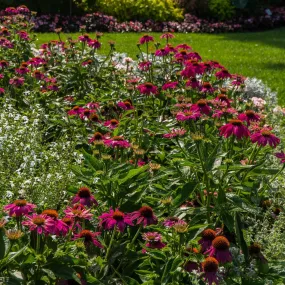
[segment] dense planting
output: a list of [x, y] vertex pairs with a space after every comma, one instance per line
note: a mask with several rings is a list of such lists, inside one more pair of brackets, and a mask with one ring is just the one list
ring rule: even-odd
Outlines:
[[[6, 284], [101, 284], [282, 284], [284, 280], [282, 272], [284, 219], [283, 176], [285, 157], [282, 147], [284, 110], [271, 104], [275, 99], [270, 92], [266, 93], [254, 81], [232, 73], [216, 61], [205, 61], [187, 44], [171, 45], [173, 33], [162, 34], [159, 45], [150, 34], [140, 37], [138, 45], [140, 55], [137, 61], [115, 52], [115, 44], [111, 42], [108, 56], [100, 55], [100, 33], [94, 39], [84, 32], [77, 40], [62, 41], [58, 30], [59, 40], [43, 44], [39, 50], [33, 47], [33, 35], [28, 33], [31, 26], [18, 15], [9, 19], [1, 29], [0, 52], [1, 134], [1, 159], [0, 170], [3, 177], [0, 230], [0, 277], [5, 278]], [[18, 13], [27, 13], [19, 8]]]

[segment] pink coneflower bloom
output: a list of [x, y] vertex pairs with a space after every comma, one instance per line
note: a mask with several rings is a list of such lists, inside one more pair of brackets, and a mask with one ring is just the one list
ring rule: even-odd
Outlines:
[[23, 77], [15, 77], [9, 80], [9, 84], [13, 85], [17, 87], [19, 87], [23, 85], [25, 80], [24, 79]]
[[4, 77], [4, 75], [0, 73], [0, 79], [3, 79]]
[[96, 112], [95, 110], [84, 108], [84, 109], [79, 115], [79, 117], [83, 120], [85, 119], [89, 119], [93, 113], [94, 114]]
[[79, 204], [75, 204], [71, 209], [71, 207], [67, 207], [67, 208], [68, 209], [64, 210], [64, 214], [65, 213], [67, 217], [74, 219], [85, 219], [89, 220], [91, 219], [93, 215], [90, 212], [90, 210], [86, 210], [83, 205]]
[[113, 229], [116, 225], [121, 233], [122, 232], [123, 232], [127, 225], [133, 226], [133, 224], [131, 218], [129, 214], [125, 214], [117, 209], [115, 211], [111, 208], [109, 212], [110, 213], [104, 213], [100, 216], [97, 218], [101, 219], [100, 223], [99, 225], [108, 230]]
[[221, 69], [220, 71], [216, 72], [215, 76], [219, 79], [233, 78], [232, 77], [232, 76], [228, 71], [227, 69]]
[[100, 106], [99, 103], [95, 102], [90, 102], [86, 104], [86, 108], [87, 107], [90, 109], [99, 109]]
[[105, 139], [103, 135], [104, 134], [99, 133], [101, 132], [96, 132], [90, 140], [89, 138], [89, 143], [93, 143], [94, 142], [98, 144], [103, 144], [103, 139]]
[[200, 74], [200, 75], [204, 74], [205, 70], [205, 68], [203, 64], [198, 62], [195, 60], [188, 60], [190, 61], [186, 61], [185, 64], [186, 66], [191, 67], [194, 69], [196, 74]]
[[111, 129], [114, 129], [118, 127], [119, 125], [119, 121], [115, 119], [111, 119], [111, 120], [105, 122], [104, 125], [105, 126]]
[[158, 89], [157, 86], [156, 86], [151, 83], [147, 82], [142, 84], [141, 84], [137, 86], [137, 89], [141, 92], [139, 93], [149, 95], [154, 94], [154, 95], [158, 93]]
[[235, 79], [232, 81], [232, 85], [236, 86], [240, 86], [242, 83], [243, 85], [246, 79], [246, 77], [242, 77], [244, 76], [234, 74], [234, 75], [231, 76]]
[[191, 59], [202, 60], [201, 56], [196, 52], [190, 52], [189, 55], [190, 60]]
[[137, 163], [138, 167], [141, 167], [145, 165], [147, 163], [141, 159], [140, 160], [139, 158]]
[[9, 63], [7, 61], [3, 60], [1, 60], [0, 63], [0, 67], [3, 69], [8, 67], [9, 65]]
[[39, 67], [38, 66], [46, 64], [46, 63], [45, 59], [44, 59], [40, 57], [36, 57], [31, 59], [27, 62], [30, 66], [31, 65], [35, 67]]
[[134, 109], [134, 105], [133, 107], [130, 101], [125, 101], [123, 102], [118, 102], [117, 106], [125, 110], [130, 110]]
[[275, 153], [275, 156], [280, 159], [280, 163], [283, 163], [284, 165], [285, 161], [285, 154], [282, 150], [280, 153]]
[[5, 93], [5, 89], [4, 89], [0, 87], [0, 94], [4, 94]]
[[168, 218], [162, 222], [162, 223], [165, 227], [170, 228], [174, 226], [179, 220], [180, 222], [180, 219], [176, 217], [170, 217]]
[[195, 68], [192, 66], [189, 65], [185, 67], [181, 72], [182, 73], [180, 73], [183, 78], [195, 78], [196, 74]]
[[45, 77], [45, 75], [38, 70], [35, 70], [33, 73], [33, 77], [39, 80], [43, 80]]
[[255, 133], [254, 133], [250, 136], [251, 140], [254, 144], [256, 141], [258, 145], [261, 146], [266, 146], [268, 143], [271, 147], [275, 148], [280, 142], [280, 139], [273, 134], [272, 133], [269, 129], [265, 128], [261, 130]]
[[48, 89], [54, 91], [58, 91], [59, 90], [59, 86], [58, 88], [57, 84], [53, 83], [53, 84], [47, 86]]
[[217, 259], [213, 257], [207, 257], [203, 263], [202, 262], [202, 267], [205, 277], [205, 282], [206, 282], [210, 285], [211, 285], [214, 283], [217, 285], [219, 284], [219, 279], [218, 281], [217, 273], [219, 265], [219, 263]]
[[161, 35], [160, 38], [161, 39], [168, 39], [166, 40], [171, 39], [176, 37], [171, 33], [165, 33]]
[[211, 116], [214, 118], [221, 118], [222, 116], [233, 115], [237, 115], [238, 113], [236, 109], [232, 108], [222, 108], [224, 109], [216, 110], [215, 110], [213, 115]]
[[245, 111], [245, 113], [242, 113], [238, 115], [238, 119], [242, 121], [246, 121], [248, 125], [252, 122], [256, 122], [260, 121], [260, 116], [252, 110], [249, 110]]
[[209, 82], [204, 82], [201, 89], [201, 92], [206, 93], [213, 93], [215, 90]]
[[184, 43], [185, 44], [180, 44], [176, 46], [177, 49], [190, 50], [192, 50], [192, 47]]
[[171, 45], [169, 44], [168, 43], [165, 47], [165, 51], [166, 50], [170, 53], [177, 53], [177, 49]]
[[224, 68], [219, 62], [211, 60], [211, 61], [208, 62], [211, 64], [212, 68], [217, 69], [223, 69]]
[[81, 187], [78, 191], [75, 197], [73, 198], [72, 203], [74, 204], [79, 203], [82, 205], [90, 207], [93, 205], [99, 206], [98, 205], [98, 203], [95, 198], [91, 193], [90, 189], [87, 187]]
[[230, 244], [227, 238], [223, 236], [217, 236], [212, 242], [212, 246], [203, 254], [209, 254], [210, 257], [214, 257], [221, 263], [231, 262], [232, 260], [232, 256], [229, 250]]
[[179, 137], [184, 135], [186, 132], [186, 130], [184, 129], [175, 129], [171, 130], [171, 132], [163, 135], [164, 138], [172, 139], [172, 138], [176, 137], [180, 136]]
[[201, 246], [202, 247], [201, 250], [203, 252], [207, 251], [211, 246], [212, 245], [212, 241], [214, 240], [216, 236], [216, 232], [214, 230], [210, 229], [205, 229], [202, 233], [202, 237], [198, 242]]
[[232, 135], [236, 137], [238, 138], [236, 139], [240, 139], [244, 137], [249, 137], [250, 135], [250, 133], [247, 127], [243, 125], [242, 121], [241, 120], [233, 119], [229, 121], [229, 123], [221, 127], [220, 128], [220, 135], [225, 137], [226, 138], [227, 138]]
[[189, 60], [191, 57], [187, 51], [188, 50], [182, 49], [184, 50], [181, 50], [177, 53], [174, 55], [175, 59], [179, 60], [177, 61], [182, 61]]
[[130, 143], [121, 136], [115, 136], [110, 139], [107, 139], [103, 140], [104, 144], [107, 146], [114, 148], [116, 147], [127, 148], [131, 146]]
[[51, 218], [54, 222], [54, 224], [53, 231], [49, 232], [52, 234], [59, 235], [65, 235], [69, 230], [69, 226], [63, 222], [64, 221], [58, 219], [58, 212], [55, 210], [51, 209], [47, 209], [42, 212], [42, 215], [45, 215]]
[[135, 211], [130, 214], [131, 216], [131, 220], [137, 220], [137, 224], [141, 224], [145, 227], [148, 225], [157, 224], [157, 219], [153, 212], [152, 208], [148, 206], [143, 206], [137, 211]]
[[64, 237], [70, 230], [72, 230], [74, 224], [74, 220], [72, 218], [65, 216], [67, 217], [63, 217], [61, 220], [64, 225], [65, 225], [67, 226], [63, 226], [61, 232], [61, 233]]
[[92, 64], [93, 62], [93, 61], [89, 59], [89, 60], [82, 62], [81, 66], [82, 65], [83, 66], [87, 66]]
[[[194, 271], [194, 270], [198, 270], [201, 269], [197, 262], [196, 262], [189, 260], [184, 264], [184, 270], [185, 270], [190, 273]], [[186, 248], [186, 251], [185, 256], [189, 257], [189, 253], [196, 254], [200, 253], [198, 252], [200, 251], [196, 248]]]
[[186, 83], [186, 87], [190, 87], [194, 89], [198, 89], [200, 88], [200, 84], [198, 80], [194, 77], [190, 78]]
[[95, 238], [102, 233], [98, 232], [92, 232], [88, 230], [83, 230], [77, 234], [74, 234], [74, 238], [72, 239], [83, 239], [84, 243], [86, 246], [90, 246], [92, 244], [99, 248], [103, 248], [103, 245]]
[[147, 35], [142, 36], [139, 41], [140, 44], [148, 43], [149, 42], [153, 42], [154, 40], [155, 39], [151, 36], [146, 34]]
[[26, 41], [30, 40], [28, 33], [24, 31], [18, 31], [17, 33], [21, 39], [26, 40]]
[[211, 108], [208, 106], [207, 101], [208, 100], [201, 99], [196, 102], [196, 103], [191, 106], [190, 110], [196, 112], [200, 112], [204, 114], [209, 115], [210, 111], [211, 113]]
[[155, 56], [164, 57], [162, 56], [166, 56], [170, 53], [169, 52], [167, 49], [163, 48], [156, 50], [155, 55]]
[[27, 220], [22, 222], [23, 225], [29, 227], [30, 231], [36, 231], [38, 235], [39, 234], [46, 234], [53, 233], [54, 227], [54, 220], [46, 215], [40, 214], [34, 214], [31, 216], [26, 216]]
[[27, 68], [22, 66], [22, 67], [15, 69], [16, 73], [21, 75], [29, 73], [31, 71]]
[[74, 115], [79, 116], [85, 109], [81, 107], [77, 106], [75, 106], [75, 107], [67, 112], [69, 116]]
[[97, 40], [96, 39], [88, 41], [88, 46], [94, 48], [95, 49], [99, 49], [101, 47], [101, 43]]
[[138, 64], [138, 68], [142, 71], [147, 71], [151, 68], [149, 67], [153, 64], [149, 61], [144, 61], [139, 63]]
[[27, 215], [32, 212], [36, 207], [36, 205], [29, 203], [26, 200], [22, 199], [18, 199], [20, 200], [16, 200], [11, 204], [4, 206], [4, 210], [8, 212], [9, 210], [9, 216], [14, 217], [19, 217], [25, 215]]
[[176, 116], [176, 118], [178, 121], [182, 121], [195, 120], [201, 117], [201, 113], [200, 112], [196, 110], [197, 111], [191, 110], [183, 110], [182, 112], [178, 112]]
[[[147, 242], [145, 246], [152, 249], [161, 249], [165, 247], [167, 245], [164, 243], [162, 243], [162, 235], [157, 232], [148, 232], [143, 234], [142, 235], [143, 239]], [[143, 252], [145, 252], [144, 250]]]
[[88, 34], [84, 34], [84, 35], [78, 37], [78, 40], [81, 42], [87, 42], [91, 41], [91, 40]]
[[179, 82], [169, 82], [165, 83], [162, 87], [162, 90], [175, 89], [177, 87], [178, 83]]
[[0, 30], [0, 35], [6, 37], [10, 36], [10, 33], [8, 29], [4, 27]]
[[229, 99], [227, 95], [223, 94], [219, 94], [215, 99], [215, 101], [219, 101], [220, 102], [225, 103], [228, 108], [230, 107], [230, 103], [233, 101]]

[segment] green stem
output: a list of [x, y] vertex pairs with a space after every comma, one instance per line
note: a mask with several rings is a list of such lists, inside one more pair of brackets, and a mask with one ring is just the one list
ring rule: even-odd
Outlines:
[[109, 245], [107, 249], [105, 260], [109, 260], [108, 259], [110, 252], [114, 239], [116, 231], [116, 225], [113, 230], [113, 231]]

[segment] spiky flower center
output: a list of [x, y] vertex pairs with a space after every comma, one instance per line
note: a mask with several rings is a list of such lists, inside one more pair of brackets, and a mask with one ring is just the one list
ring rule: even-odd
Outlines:
[[125, 101], [124, 103], [127, 108], [130, 108], [132, 106], [130, 102], [129, 101]]
[[222, 236], [219, 236], [215, 238], [212, 242], [212, 246], [216, 249], [221, 250], [225, 250], [229, 249], [230, 245], [230, 244], [227, 238], [226, 238]]
[[187, 53], [187, 51], [185, 50], [181, 50], [180, 53], [182, 55], [186, 55]]
[[118, 125], [119, 122], [115, 119], [111, 119], [110, 122], [111, 125]]
[[90, 120], [96, 122], [100, 119], [99, 118], [98, 115], [94, 114], [93, 112], [90, 117]]
[[273, 134], [271, 132], [267, 130], [262, 130], [264, 131], [261, 131], [262, 136], [267, 137], [269, 137]]
[[83, 114], [85, 115], [83, 116], [89, 116], [90, 114], [90, 110], [84, 110]]
[[252, 110], [247, 110], [245, 113], [247, 117], [251, 118], [255, 117], [255, 112]]
[[112, 218], [116, 220], [117, 221], [122, 221], [124, 218], [124, 213], [118, 210], [115, 210], [112, 216]]
[[206, 239], [207, 240], [214, 240], [216, 236], [216, 234], [214, 230], [210, 229], [205, 229], [202, 233], [202, 238]]
[[211, 84], [208, 82], [204, 82], [203, 85], [204, 88], [209, 89], [211, 88]]
[[260, 244], [259, 244], [255, 242], [253, 243], [249, 246], [249, 252], [251, 255], [255, 255], [260, 253], [261, 249], [261, 248]]
[[153, 211], [151, 207], [147, 206], [142, 206], [144, 207], [141, 207], [139, 211], [142, 216], [146, 218], [150, 218], [153, 217]]
[[45, 224], [45, 219], [41, 217], [36, 217], [32, 219], [32, 222], [38, 226], [41, 226]]
[[46, 209], [48, 210], [45, 210], [41, 213], [44, 214], [52, 218], [57, 219], [58, 217], [58, 212], [56, 210], [50, 209]]
[[84, 241], [87, 242], [92, 242], [93, 238], [92, 233], [88, 230], [84, 230], [80, 232], [79, 236], [80, 238], [84, 238]]
[[218, 98], [220, 101], [224, 101], [228, 100], [228, 97], [224, 94], [220, 94], [219, 93]]
[[207, 101], [202, 99], [197, 101], [197, 105], [200, 107], [203, 107], [207, 105]]
[[217, 272], [219, 264], [219, 263], [216, 258], [211, 257], [207, 257], [203, 263], [202, 264], [202, 265], [204, 272]]
[[148, 82], [144, 84], [146, 88], [151, 89], [153, 86], [153, 84]]
[[230, 120], [229, 123], [235, 126], [242, 126], [243, 125], [242, 121], [237, 119], [232, 119], [234, 120]]
[[90, 189], [86, 187], [81, 187], [78, 192], [78, 196], [81, 198], [90, 198], [91, 194]]
[[19, 200], [15, 200], [14, 203], [16, 206], [22, 207], [27, 205], [27, 201], [23, 199]]
[[67, 217], [66, 217], [62, 219], [62, 223], [63, 222], [69, 226], [72, 224], [72, 219]]
[[99, 132], [96, 132], [93, 137], [94, 137], [95, 140], [102, 140], [103, 139], [103, 135]]
[[112, 139], [115, 141], [122, 141], [125, 139], [121, 136], [114, 136]]

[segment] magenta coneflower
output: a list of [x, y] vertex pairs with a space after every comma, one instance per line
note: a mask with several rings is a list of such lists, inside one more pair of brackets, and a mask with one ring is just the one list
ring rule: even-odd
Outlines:
[[244, 76], [234, 74], [234, 75], [231, 76], [235, 79], [232, 81], [232, 85], [236, 86], [240, 86], [240, 85], [244, 84], [244, 83], [246, 79], [246, 77], [242, 77]]
[[269, 129], [266, 128], [262, 129], [262, 130], [252, 134], [250, 137], [252, 142], [255, 143], [256, 141], [258, 145], [261, 146], [266, 146], [268, 143], [271, 147], [275, 148], [280, 142], [280, 139], [273, 134], [272, 133]]
[[103, 134], [99, 133], [101, 132], [96, 132], [90, 140], [89, 138], [89, 143], [93, 143], [94, 142], [96, 144], [103, 144], [103, 139], [105, 139]]
[[133, 107], [130, 101], [125, 101], [123, 102], [118, 102], [117, 106], [125, 110], [130, 110], [134, 109], [134, 105]]
[[30, 231], [35, 231], [39, 234], [43, 234], [42, 233], [46, 234], [53, 233], [54, 229], [54, 220], [46, 215], [40, 214], [34, 214], [31, 216], [26, 216], [27, 220], [22, 222], [23, 225], [29, 227]]
[[137, 86], [137, 89], [141, 92], [139, 93], [149, 95], [153, 94], [156, 95], [158, 93], [158, 89], [157, 86], [156, 86], [151, 83], [148, 82], [141, 84]]
[[73, 199], [72, 202], [74, 204], [79, 203], [82, 205], [90, 207], [93, 205], [98, 206], [98, 203], [95, 198], [91, 193], [90, 189], [87, 187], [81, 187], [78, 191], [76, 195]]
[[232, 135], [236, 137], [238, 139], [240, 139], [244, 137], [249, 137], [250, 135], [250, 133], [247, 127], [243, 125], [243, 123], [241, 120], [233, 119], [229, 121], [229, 123], [221, 127], [220, 128], [220, 135], [225, 137], [226, 138], [227, 138]]
[[86, 246], [90, 246], [92, 244], [99, 248], [103, 248], [103, 245], [95, 238], [101, 234], [100, 232], [92, 232], [89, 230], [83, 230], [77, 234], [74, 234], [74, 238], [72, 239], [83, 239], [84, 243]]
[[204, 114], [209, 115], [210, 111], [211, 113], [211, 108], [208, 106], [207, 101], [208, 100], [201, 99], [196, 102], [196, 103], [191, 106], [190, 110], [196, 112], [200, 112]]
[[78, 37], [78, 40], [81, 42], [87, 42], [91, 41], [91, 39], [88, 34], [84, 34], [84, 35]]
[[284, 165], [285, 161], [285, 154], [282, 150], [280, 153], [275, 153], [275, 156], [280, 159], [280, 163], [283, 163]]
[[204, 252], [208, 250], [211, 246], [212, 245], [212, 241], [214, 240], [216, 236], [216, 232], [214, 230], [210, 229], [205, 229], [202, 233], [202, 237], [198, 242], [201, 246], [202, 247], [201, 251]]
[[176, 217], [170, 217], [168, 218], [162, 222], [162, 223], [165, 227], [170, 228], [174, 226], [179, 220], [180, 222], [180, 219]]
[[79, 117], [83, 120], [88, 119], [92, 116], [91, 115], [95, 113], [96, 111], [93, 109], [84, 108], [84, 109], [79, 115]]
[[33, 73], [33, 77], [39, 80], [43, 80], [45, 77], [45, 75], [38, 70], [35, 70]]
[[13, 77], [13, 78], [9, 80], [9, 84], [13, 85], [17, 87], [19, 87], [23, 85], [25, 80], [24, 79], [23, 77]]
[[99, 109], [100, 106], [99, 103], [95, 102], [90, 102], [86, 104], [86, 107], [90, 109]]
[[144, 35], [140, 38], [139, 43], [142, 44], [152, 42], [154, 41], [154, 38], [151, 36], [146, 34]]
[[3, 69], [8, 67], [9, 65], [9, 63], [5, 60], [1, 60], [0, 63], [0, 67]]
[[64, 210], [64, 214], [65, 213], [67, 217], [74, 219], [85, 219], [89, 220], [91, 219], [93, 215], [90, 212], [90, 210], [86, 210], [83, 205], [79, 204], [75, 204], [71, 209], [71, 207], [67, 207], [67, 208], [68, 209]]
[[189, 67], [192, 67], [195, 71], [196, 74], [200, 74], [200, 75], [204, 73], [205, 72], [205, 68], [203, 64], [198, 62], [197, 60], [189, 60], [185, 62], [185, 65]]
[[26, 41], [30, 40], [28, 33], [25, 31], [18, 31], [17, 33], [21, 39], [26, 40]]
[[215, 90], [209, 82], [204, 82], [201, 88], [201, 92], [206, 93], [213, 93]]
[[[185, 270], [190, 273], [194, 271], [194, 270], [198, 270], [202, 268], [197, 264], [199, 263], [189, 260], [184, 264], [184, 270]], [[186, 248], [185, 256], [189, 257], [189, 253], [196, 254], [200, 253], [198, 252], [200, 251], [196, 248]]]
[[209, 254], [210, 257], [214, 257], [221, 263], [231, 262], [232, 260], [232, 256], [229, 250], [230, 246], [230, 244], [227, 238], [223, 236], [217, 236], [212, 242], [212, 246], [203, 254]]
[[22, 199], [18, 199], [20, 200], [16, 200], [11, 204], [4, 206], [4, 210], [7, 211], [9, 211], [9, 216], [14, 217], [19, 217], [25, 215], [27, 215], [32, 212], [36, 207], [36, 205], [29, 203], [26, 200]]
[[238, 113], [236, 109], [232, 108], [222, 108], [224, 109], [216, 110], [215, 110], [213, 115], [211, 116], [214, 118], [221, 118], [222, 116], [233, 115], [237, 115]]
[[26, 67], [21, 66], [20, 68], [15, 69], [15, 72], [18, 74], [22, 75], [26, 74], [30, 72], [30, 70]]
[[138, 68], [142, 71], [148, 71], [150, 67], [152, 64], [150, 61], [145, 61], [138, 63]]
[[194, 52], [190, 52], [189, 55], [190, 60], [191, 59], [195, 59], [199, 61], [203, 59], [202, 58], [199, 54], [200, 53]]
[[190, 50], [192, 50], [192, 47], [184, 43], [185, 44], [180, 44], [176, 46], [177, 49]]
[[170, 53], [169, 52], [167, 49], [163, 48], [156, 50], [155, 55], [156, 56], [161, 57], [166, 56]]
[[52, 84], [47, 86], [48, 89], [52, 91], [58, 91], [59, 89], [58, 85], [56, 83], [52, 83]]
[[212, 257], [207, 257], [203, 263], [202, 264], [202, 268], [205, 275], [205, 282], [208, 282], [209, 285], [211, 285], [214, 283], [217, 285], [219, 284], [217, 273], [219, 265], [219, 263], [217, 259]]
[[256, 122], [260, 121], [260, 117], [257, 113], [252, 110], [248, 110], [246, 111], [244, 112], [246, 113], [242, 113], [238, 115], [238, 119], [242, 121], [246, 121], [248, 125], [252, 122]]
[[171, 33], [168, 32], [163, 34], [159, 37], [162, 39], [168, 39], [166, 40], [171, 39], [176, 37]]
[[131, 220], [137, 220], [137, 224], [142, 224], [145, 228], [145, 226], [153, 224], [157, 224], [157, 219], [153, 212], [152, 208], [148, 206], [143, 206], [137, 211], [132, 212], [130, 215], [131, 215]]
[[229, 109], [230, 105], [230, 104], [232, 100], [229, 99], [227, 95], [223, 94], [219, 94], [215, 99], [215, 101], [222, 102], [220, 103], [225, 103], [225, 104]]
[[121, 233], [122, 232], [123, 232], [127, 225], [133, 226], [133, 224], [130, 215], [122, 212], [117, 209], [115, 211], [111, 208], [109, 212], [110, 213], [104, 213], [100, 216], [97, 218], [101, 219], [100, 224], [103, 228], [108, 230], [113, 229], [116, 225]]
[[200, 84], [198, 80], [194, 77], [190, 78], [186, 83], [186, 87], [190, 87], [194, 89], [198, 89], [200, 88]]
[[178, 83], [179, 82], [169, 82], [165, 83], [162, 87], [162, 90], [175, 89], [177, 87]]
[[0, 94], [4, 94], [5, 93], [5, 89], [0, 87]]
[[215, 76], [219, 79], [233, 78], [232, 77], [232, 75], [227, 71], [229, 70], [222, 68], [224, 69], [219, 70], [221, 71], [216, 72]]
[[185, 67], [186, 68], [182, 70], [180, 74], [181, 74], [182, 77], [187, 78], [195, 78], [196, 74], [195, 68], [193, 66], [189, 66], [189, 65]]
[[77, 106], [74, 107], [66, 113], [69, 113], [67, 114], [71, 116], [72, 115], [77, 115], [79, 116], [85, 109], [81, 107]]
[[152, 249], [161, 249], [165, 247], [167, 245], [164, 243], [162, 243], [162, 235], [157, 232], [147, 232], [142, 235], [143, 239], [147, 242], [145, 246]]
[[176, 118], [179, 122], [180, 121], [196, 120], [201, 117], [201, 113], [199, 111], [183, 110], [182, 112], [178, 112], [176, 116]]
[[171, 130], [171, 132], [163, 135], [164, 138], [172, 139], [172, 138], [176, 137], [180, 136], [179, 137], [184, 135], [186, 132], [186, 130], [184, 129], [175, 129]]
[[105, 122], [104, 125], [105, 126], [109, 128], [110, 129], [114, 129], [118, 127], [119, 125], [119, 121], [115, 119], [111, 119], [111, 120]]
[[99, 49], [101, 47], [101, 43], [97, 40], [95, 39], [93, 40], [89, 40], [88, 42], [88, 46], [93, 48], [94, 49]]
[[116, 147], [126, 148], [130, 147], [130, 143], [121, 136], [115, 136], [110, 139], [106, 139], [103, 141], [106, 146], [113, 147], [113, 148]]

